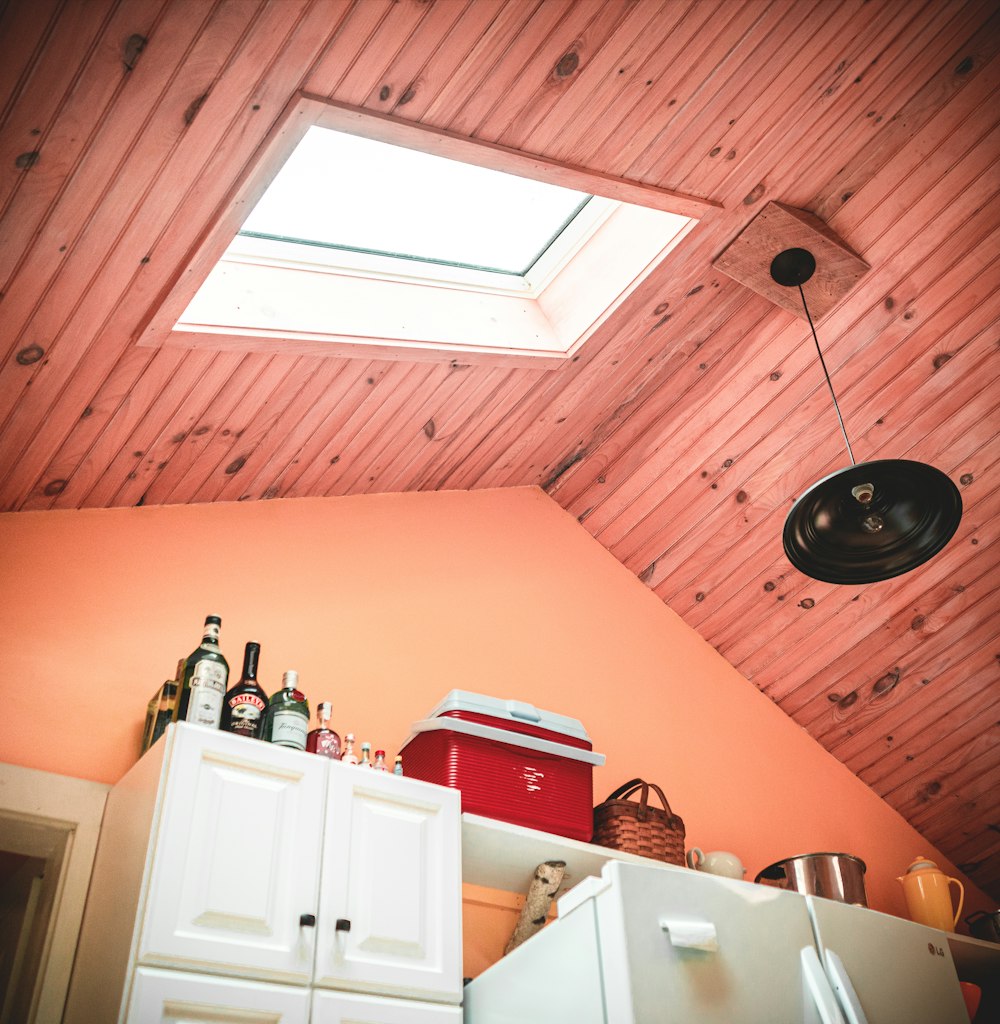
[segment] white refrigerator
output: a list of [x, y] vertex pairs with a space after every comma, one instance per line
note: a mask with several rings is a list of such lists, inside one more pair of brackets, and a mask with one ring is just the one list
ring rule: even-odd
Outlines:
[[878, 912], [756, 884], [725, 879], [666, 865], [646, 866], [609, 861], [599, 877], [587, 878], [559, 899], [557, 920], [465, 986], [464, 1024], [969, 1024], [956, 973], [944, 933]]

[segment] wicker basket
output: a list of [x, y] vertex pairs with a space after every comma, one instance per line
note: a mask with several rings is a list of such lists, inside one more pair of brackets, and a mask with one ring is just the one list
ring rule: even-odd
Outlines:
[[[682, 819], [672, 812], [662, 790], [657, 786], [639, 779], [634, 779], [612, 792], [607, 799], [594, 808], [594, 826], [593, 843], [625, 852], [648, 857], [680, 866], [685, 866], [685, 829]], [[650, 806], [648, 802], [650, 788], [658, 795], [664, 809]], [[629, 801], [628, 797], [641, 789], [639, 802]]]

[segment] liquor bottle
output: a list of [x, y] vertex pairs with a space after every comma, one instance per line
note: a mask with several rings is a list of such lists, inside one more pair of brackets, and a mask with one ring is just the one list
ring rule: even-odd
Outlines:
[[376, 750], [375, 752], [374, 759], [371, 766], [373, 770], [384, 772], [388, 772], [388, 768], [385, 763], [385, 750]]
[[177, 693], [178, 685], [176, 679], [165, 681], [160, 690], [159, 697], [158, 709], [150, 741], [150, 747], [160, 738], [168, 725], [174, 720], [177, 706]]
[[308, 733], [306, 740], [306, 750], [333, 759], [339, 759], [341, 752], [340, 736], [328, 727], [332, 706], [330, 702], [320, 702], [317, 707], [317, 715], [319, 726]]
[[358, 765], [358, 758], [354, 750], [355, 737], [353, 733], [346, 733], [344, 740], [344, 749], [341, 758], [343, 763], [354, 765]]
[[145, 753], [151, 744], [154, 727], [159, 704], [161, 690], [158, 690], [148, 702], [141, 743], [141, 753]]
[[224, 696], [226, 691], [229, 671], [228, 663], [219, 649], [218, 642], [222, 619], [217, 616], [208, 616], [205, 620], [204, 634], [201, 644], [185, 661], [177, 712], [177, 719], [216, 728], [220, 723]]
[[265, 738], [272, 743], [304, 751], [310, 715], [307, 701], [303, 693], [297, 689], [298, 673], [294, 670], [288, 670], [283, 674], [282, 688], [271, 697], [267, 708], [265, 726]]
[[399, 776], [403, 775], [402, 755], [396, 755], [394, 763], [393, 774]]
[[361, 757], [359, 767], [371, 767], [371, 761], [370, 756], [371, 744], [368, 742], [363, 742], [361, 746]]
[[260, 645], [255, 642], [248, 642], [245, 647], [243, 666], [241, 678], [225, 695], [220, 728], [246, 737], [259, 739], [263, 738], [264, 715], [268, 704], [268, 697], [257, 681], [257, 670], [259, 661]]

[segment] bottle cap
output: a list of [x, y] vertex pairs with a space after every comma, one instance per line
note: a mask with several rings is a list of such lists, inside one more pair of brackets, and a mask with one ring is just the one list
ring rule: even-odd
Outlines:
[[355, 741], [355, 735], [352, 733], [345, 733], [345, 741], [353, 744]]
[[289, 688], [293, 689], [297, 687], [298, 679], [298, 672], [295, 670], [289, 670], [283, 673], [282, 682], [283, 688]]
[[401, 762], [402, 760], [402, 755], [396, 755], [395, 760], [397, 762]]
[[366, 742], [361, 743], [362, 750], [366, 750], [364, 749], [370, 750], [371, 746], [370, 742]]
[[321, 716], [325, 714], [328, 715], [332, 712], [332, 702], [319, 702], [317, 706], [317, 713]]
[[221, 625], [221, 617], [213, 615], [208, 615], [210, 616], [206, 616], [205, 623], [206, 625], [211, 624]]
[[384, 758], [385, 754], [385, 750], [377, 750], [376, 749], [375, 754], [376, 757], [380, 757], [380, 756]]

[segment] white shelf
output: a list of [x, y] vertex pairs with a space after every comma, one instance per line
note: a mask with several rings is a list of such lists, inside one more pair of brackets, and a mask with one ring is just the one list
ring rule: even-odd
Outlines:
[[475, 815], [464, 813], [462, 819], [463, 881], [475, 885], [515, 892], [526, 892], [536, 866], [547, 861], [565, 861], [567, 889], [586, 877], [599, 875], [604, 864], [610, 860], [617, 860], [672, 870], [687, 870], [655, 860]]

